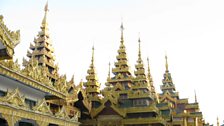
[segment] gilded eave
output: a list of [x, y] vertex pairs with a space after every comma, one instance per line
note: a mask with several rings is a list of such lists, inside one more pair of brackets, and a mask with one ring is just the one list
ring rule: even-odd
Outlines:
[[156, 106], [152, 104], [152, 105], [144, 107], [134, 107], [126, 108], [126, 113], [141, 113], [150, 112], [154, 112], [158, 114], [159, 112], [159, 110]]
[[42, 83], [39, 82], [23, 75], [19, 73], [7, 68], [4, 66], [0, 64], [0, 74], [4, 76], [6, 76], [10, 78], [14, 78], [13, 79], [18, 81], [21, 82], [22, 82], [22, 84], [29, 86], [31, 86], [42, 91], [47, 92], [60, 98], [65, 99], [66, 97], [66, 95], [64, 93], [60, 92], [53, 88], [51, 88]]
[[161, 124], [165, 125], [166, 123], [166, 121], [161, 117], [150, 118], [152, 117], [148, 118], [139, 118], [125, 119], [123, 120], [123, 124]]
[[5, 47], [5, 48], [7, 55], [1, 55], [1, 52], [0, 55], [0, 60], [7, 59], [11, 59], [14, 53], [14, 49], [17, 44], [19, 43], [20, 39], [20, 34], [19, 30], [15, 31], [10, 31], [6, 26], [3, 21], [3, 17], [4, 16], [0, 15], [0, 41]]
[[198, 109], [199, 107], [198, 103], [190, 103], [192, 104], [187, 104], [185, 107], [185, 109]]
[[179, 104], [188, 104], [188, 98], [184, 98], [186, 99], [178, 99], [177, 102]]

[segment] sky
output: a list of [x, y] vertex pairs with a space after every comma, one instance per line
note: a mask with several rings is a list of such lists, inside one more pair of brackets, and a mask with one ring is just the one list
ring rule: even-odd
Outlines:
[[[168, 55], [169, 69], [172, 75], [173, 81], [181, 98], [189, 98], [189, 102], [194, 102], [194, 89], [196, 92], [200, 107], [206, 121], [212, 123], [216, 124], [216, 118], [219, 117], [221, 124], [224, 119], [223, 83], [224, 67], [224, 48], [223, 44], [224, 40], [224, 0], [127, 0], [49, 0], [49, 13], [48, 18], [50, 34], [55, 51], [56, 61], [59, 65], [61, 74], [66, 74], [69, 80], [74, 73], [76, 85], [82, 78], [84, 82], [91, 59], [91, 49], [94, 44], [95, 50], [95, 65], [101, 86], [104, 86], [108, 73], [108, 63], [111, 62], [112, 64], [116, 61], [116, 57], [120, 42], [120, 25], [122, 20], [124, 25], [124, 39], [127, 51], [128, 60], [132, 70], [134, 72], [137, 59], [138, 47], [138, 37], [140, 36], [142, 43], [142, 57], [146, 66], [146, 60], [148, 56], [155, 87], [157, 91], [161, 92], [160, 88], [165, 70], [165, 51]], [[21, 34], [21, 42], [15, 49], [15, 58], [18, 58], [21, 64], [22, 58], [25, 57], [30, 44], [38, 33], [44, 14], [44, 7], [47, 0], [0, 0], [0, 14], [4, 16], [4, 21], [10, 30], [20, 30]]]

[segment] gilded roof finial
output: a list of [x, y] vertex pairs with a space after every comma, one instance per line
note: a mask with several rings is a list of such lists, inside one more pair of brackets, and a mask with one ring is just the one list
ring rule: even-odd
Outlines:
[[108, 78], [110, 78], [110, 71], [111, 67], [110, 69], [111, 65], [109, 61], [109, 67], [108, 74]]
[[149, 58], [147, 57], [148, 70], [148, 75], [150, 75], [150, 69], [149, 62]]
[[49, 11], [48, 6], [48, 1], [47, 1], [45, 6], [44, 9], [45, 13], [44, 17], [42, 21], [42, 27], [46, 27], [47, 23], [47, 12]]
[[47, 2], [44, 9], [46, 11], [44, 12], [49, 11], [48, 6], [48, 0]]
[[139, 44], [139, 49], [138, 56], [138, 60], [141, 61], [141, 43], [140, 36], [138, 40]]
[[194, 89], [195, 97], [195, 103], [198, 103], [197, 99], [197, 95], [195, 90]]
[[121, 42], [123, 45], [124, 40], [123, 35], [124, 27], [123, 26], [123, 22], [122, 20], [120, 28], [121, 32]]
[[92, 51], [92, 55], [91, 64], [93, 67], [94, 63], [94, 46], [93, 44]]
[[168, 69], [168, 59], [167, 61], [168, 57], [167, 59], [167, 54], [165, 54], [166, 66], [165, 64], [166, 68], [166, 72], [170, 71]]

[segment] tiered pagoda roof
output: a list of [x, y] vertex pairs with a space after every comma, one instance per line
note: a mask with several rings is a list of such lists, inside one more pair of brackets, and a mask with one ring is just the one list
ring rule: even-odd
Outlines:
[[[50, 37], [48, 25], [47, 16], [49, 10], [48, 9], [48, 4], [46, 4], [45, 9], [44, 8], [45, 13], [44, 17], [42, 21], [41, 28], [40, 26], [41, 30], [38, 34], [36, 39], [35, 37], [34, 40], [34, 45], [32, 44], [30, 44], [30, 48], [31, 52], [29, 50], [27, 53], [27, 57], [30, 59], [34, 58], [38, 60], [38, 64], [42, 66], [46, 66], [49, 72], [48, 71], [47, 76], [54, 82], [57, 80], [58, 76], [58, 69], [54, 62], [55, 62], [54, 49], [52, 46], [52, 43]], [[27, 63], [24, 59], [24, 65], [26, 66]]]
[[165, 64], [166, 69], [163, 77], [165, 78], [162, 81], [163, 85], [161, 85], [162, 94], [159, 96], [161, 97], [160, 100], [172, 100], [170, 101], [175, 102], [175, 100], [179, 99], [179, 95], [177, 91], [176, 93], [175, 85], [173, 83], [171, 75], [169, 72], [168, 65], [167, 55], [166, 54], [165, 59], [166, 63]]
[[143, 63], [143, 61], [141, 57], [141, 41], [139, 37], [138, 43], [139, 41], [139, 45], [138, 58], [136, 66], [135, 64], [136, 71], [134, 71], [135, 76], [134, 83], [135, 83], [133, 87], [131, 88], [134, 90], [136, 89], [144, 91], [145, 89], [145, 91], [149, 91], [150, 89], [149, 82], [148, 84], [147, 78], [145, 73], [145, 69]]
[[[204, 122], [202, 115], [202, 111], [201, 113], [199, 107], [197, 100], [196, 93], [195, 96], [195, 102], [193, 103], [189, 103], [187, 98], [181, 99], [179, 98], [179, 94], [180, 93], [176, 92], [175, 86], [173, 83], [171, 75], [169, 72], [168, 67], [167, 54], [165, 57], [166, 63], [165, 67], [166, 67], [164, 78], [162, 81], [163, 85], [161, 87], [162, 92], [160, 95], [160, 101], [159, 106], [160, 104], [160, 110], [162, 110], [163, 115], [170, 115], [166, 112], [171, 112], [172, 118], [173, 116], [173, 121], [172, 123], [176, 125], [182, 125], [180, 124], [187, 125], [198, 125], [198, 124], [202, 125]], [[169, 105], [168, 108], [163, 106], [166, 104]]]
[[157, 92], [156, 91], [154, 85], [153, 79], [150, 71], [149, 58], [147, 58], [148, 69], [147, 78], [150, 86], [150, 90], [154, 99], [154, 100], [158, 102], [159, 99], [158, 98]]
[[112, 72], [114, 75], [115, 76], [109, 79], [108, 78], [108, 83], [112, 84], [116, 89], [114, 90], [126, 90], [130, 89], [132, 80], [133, 76], [132, 78], [130, 67], [128, 64], [128, 62], [126, 50], [124, 43], [123, 30], [124, 32], [123, 22], [120, 27], [121, 29], [121, 36], [120, 45], [118, 51], [118, 55], [116, 56], [117, 62], [115, 62], [115, 68], [112, 69]]
[[98, 82], [98, 78], [97, 76], [95, 67], [94, 62], [94, 47], [92, 47], [92, 57], [90, 66], [87, 72], [89, 74], [86, 77], [87, 82], [85, 83], [84, 84], [84, 85], [86, 89], [85, 88], [88, 98], [92, 101], [99, 101], [99, 96], [98, 96], [100, 93], [100, 83]]

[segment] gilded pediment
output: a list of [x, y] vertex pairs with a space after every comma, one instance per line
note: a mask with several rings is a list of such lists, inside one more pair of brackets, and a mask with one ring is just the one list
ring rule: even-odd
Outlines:
[[38, 112], [52, 115], [52, 113], [50, 109], [50, 108], [49, 104], [48, 106], [45, 99], [42, 99], [42, 100], [38, 102], [38, 103], [33, 109], [33, 110]]
[[1, 99], [1, 101], [6, 102], [14, 106], [18, 107], [22, 107], [26, 108], [27, 106], [25, 103], [25, 97], [21, 95], [18, 88], [16, 89], [11, 92], [7, 92], [6, 96]]

